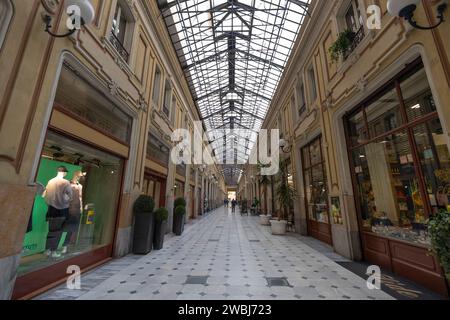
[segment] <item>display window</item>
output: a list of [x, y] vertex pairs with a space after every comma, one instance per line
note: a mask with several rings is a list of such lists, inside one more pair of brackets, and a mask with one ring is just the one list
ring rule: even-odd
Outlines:
[[305, 194], [308, 225], [308, 231], [310, 235], [324, 242], [331, 243], [331, 228], [329, 214], [329, 205], [327, 179], [327, 175], [325, 169], [325, 161], [322, 154], [322, 140], [320, 136], [301, 150], [303, 162], [302, 161]]
[[166, 185], [166, 178], [161, 175], [154, 174], [150, 173], [146, 173], [144, 179], [144, 183], [142, 192], [146, 195], [150, 196], [154, 199], [156, 208], [165, 207]]
[[184, 197], [184, 183], [180, 181], [176, 180], [175, 182], [174, 189], [174, 193], [175, 199], [180, 197]]
[[19, 269], [19, 276], [51, 266], [99, 248], [112, 245], [116, 221], [118, 203], [120, 195], [123, 167], [124, 163], [123, 159], [97, 149], [86, 144], [52, 131], [48, 131], [39, 165], [36, 179], [39, 191], [35, 198], [33, 207], [23, 245], [22, 257]]
[[[421, 63], [416, 63], [413, 67], [388, 83], [385, 87], [351, 113], [346, 119], [347, 135], [358, 210], [362, 229], [379, 235], [426, 245], [430, 242], [427, 232], [426, 220], [440, 209], [449, 210], [450, 156], [444, 133], [437, 112], [425, 72]], [[363, 132], [368, 134], [364, 139], [354, 139]]]

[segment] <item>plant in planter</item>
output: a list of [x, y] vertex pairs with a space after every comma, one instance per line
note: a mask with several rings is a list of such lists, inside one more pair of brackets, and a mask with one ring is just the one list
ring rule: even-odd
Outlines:
[[272, 234], [277, 235], [282, 235], [286, 234], [287, 220], [290, 207], [296, 196], [296, 190], [290, 186], [288, 182], [288, 170], [287, 161], [280, 162], [280, 166], [278, 186], [276, 187], [275, 194], [281, 206], [280, 210], [278, 212], [278, 220], [271, 220]]
[[329, 50], [332, 61], [335, 62], [339, 61], [340, 57], [345, 57], [352, 45], [354, 41], [356, 36], [355, 32], [349, 29], [348, 29], [340, 33], [339, 34], [335, 42], [330, 46]]
[[174, 232], [177, 236], [181, 236], [184, 230], [185, 218], [186, 213], [186, 209], [184, 206], [180, 205], [176, 207], [174, 211]]
[[167, 220], [169, 214], [167, 209], [163, 207], [155, 211], [155, 225], [154, 236], [153, 245], [155, 250], [161, 250], [163, 247], [164, 239], [166, 231]]
[[[180, 197], [180, 198], [175, 199], [174, 204], [174, 213], [173, 228], [172, 232], [179, 236], [183, 233], [184, 229], [185, 222], [186, 216], [186, 201], [185, 199]], [[180, 208], [181, 207], [185, 210], [182, 212]]]
[[144, 195], [140, 195], [133, 205], [134, 221], [133, 246], [133, 254], [148, 254], [152, 249], [153, 240], [154, 232], [154, 201], [151, 197]]
[[433, 217], [429, 219], [428, 226], [428, 231], [431, 238], [431, 251], [437, 258], [445, 273], [448, 283], [450, 280], [450, 212], [444, 211], [440, 211]]
[[[264, 202], [265, 202], [264, 207], [266, 211], [268, 210], [268, 187], [271, 183], [271, 181], [267, 175], [261, 175], [260, 181], [260, 185], [264, 187], [265, 191]], [[269, 216], [268, 212], [264, 212], [266, 213], [260, 215], [260, 224], [263, 225], [270, 225], [271, 214]], [[262, 167], [262, 165], [259, 166]]]

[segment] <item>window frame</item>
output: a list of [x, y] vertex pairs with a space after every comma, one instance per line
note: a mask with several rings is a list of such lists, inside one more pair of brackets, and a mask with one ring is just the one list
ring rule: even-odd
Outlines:
[[308, 81], [309, 85], [309, 99], [310, 104], [314, 104], [317, 101], [318, 97], [317, 79], [314, 64], [315, 63], [311, 63], [311, 64], [307, 70]]
[[[424, 115], [418, 119], [410, 120], [406, 114], [406, 109], [405, 100], [402, 93], [401, 84], [404, 80], [425, 68], [422, 60], [419, 58], [407, 66], [403, 71], [387, 82], [380, 88], [372, 94], [364, 101], [360, 103], [343, 117], [349, 163], [349, 167], [353, 186], [360, 230], [365, 230], [362, 221], [363, 216], [360, 207], [360, 195], [357, 188], [355, 188], [356, 182], [355, 166], [352, 154], [357, 149], [375, 142], [383, 138], [402, 131], [406, 131], [408, 136], [409, 144], [411, 148], [414, 162], [413, 165], [419, 181], [418, 185], [420, 193], [421, 199], [424, 199], [424, 210], [427, 217], [431, 217], [433, 213], [430, 203], [425, 183], [425, 175], [422, 168], [417, 147], [417, 143], [413, 132], [415, 128], [432, 120], [440, 118], [437, 110]], [[368, 139], [362, 143], [356, 144], [352, 144], [352, 138], [349, 133], [351, 132], [350, 123], [350, 119], [353, 115], [362, 110], [365, 114], [365, 109], [375, 100], [383, 95], [394, 83], [399, 99], [401, 111], [404, 123], [396, 128], [377, 136], [372, 136], [369, 131], [368, 122], [366, 116], [364, 119], [366, 131], [368, 135]]]
[[[136, 20], [129, 5], [126, 1], [122, 0], [117, 0], [112, 10], [113, 10], [110, 28], [109, 32], [110, 34], [110, 41], [123, 60], [129, 63], [131, 58], [132, 46]], [[116, 31], [121, 31], [121, 21], [124, 16], [125, 24], [123, 35], [123, 41], [119, 38]], [[117, 13], [119, 7], [119, 22], [118, 26], [114, 26], [114, 22], [117, 21]]]

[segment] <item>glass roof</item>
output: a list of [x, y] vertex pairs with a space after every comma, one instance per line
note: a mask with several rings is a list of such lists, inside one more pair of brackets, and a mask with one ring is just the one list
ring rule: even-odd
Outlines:
[[[308, 10], [311, 0], [158, 0], [158, 4], [192, 93], [207, 131], [215, 155], [220, 164], [231, 158], [240, 163], [246, 161], [257, 138], [257, 132], [260, 130], [297, 36]], [[217, 129], [240, 130], [232, 135], [218, 132]], [[239, 175], [240, 169], [233, 170], [228, 166], [224, 171]]]

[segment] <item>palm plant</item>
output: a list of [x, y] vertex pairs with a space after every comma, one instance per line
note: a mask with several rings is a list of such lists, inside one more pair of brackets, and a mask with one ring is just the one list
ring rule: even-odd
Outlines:
[[264, 199], [265, 205], [264, 203], [265, 212], [266, 210], [265, 214], [268, 215], [268, 186], [271, 185], [272, 182], [270, 178], [266, 175], [262, 175], [261, 172], [261, 168], [267, 167], [271, 165], [263, 165], [259, 163], [258, 165], [260, 178], [260, 185], [264, 187], [265, 191], [265, 195]]
[[276, 195], [282, 209], [279, 212], [278, 219], [279, 221], [283, 220], [287, 220], [290, 207], [296, 196], [296, 190], [288, 184], [288, 165], [287, 161], [282, 161], [280, 164], [279, 179], [278, 184], [275, 191]]

